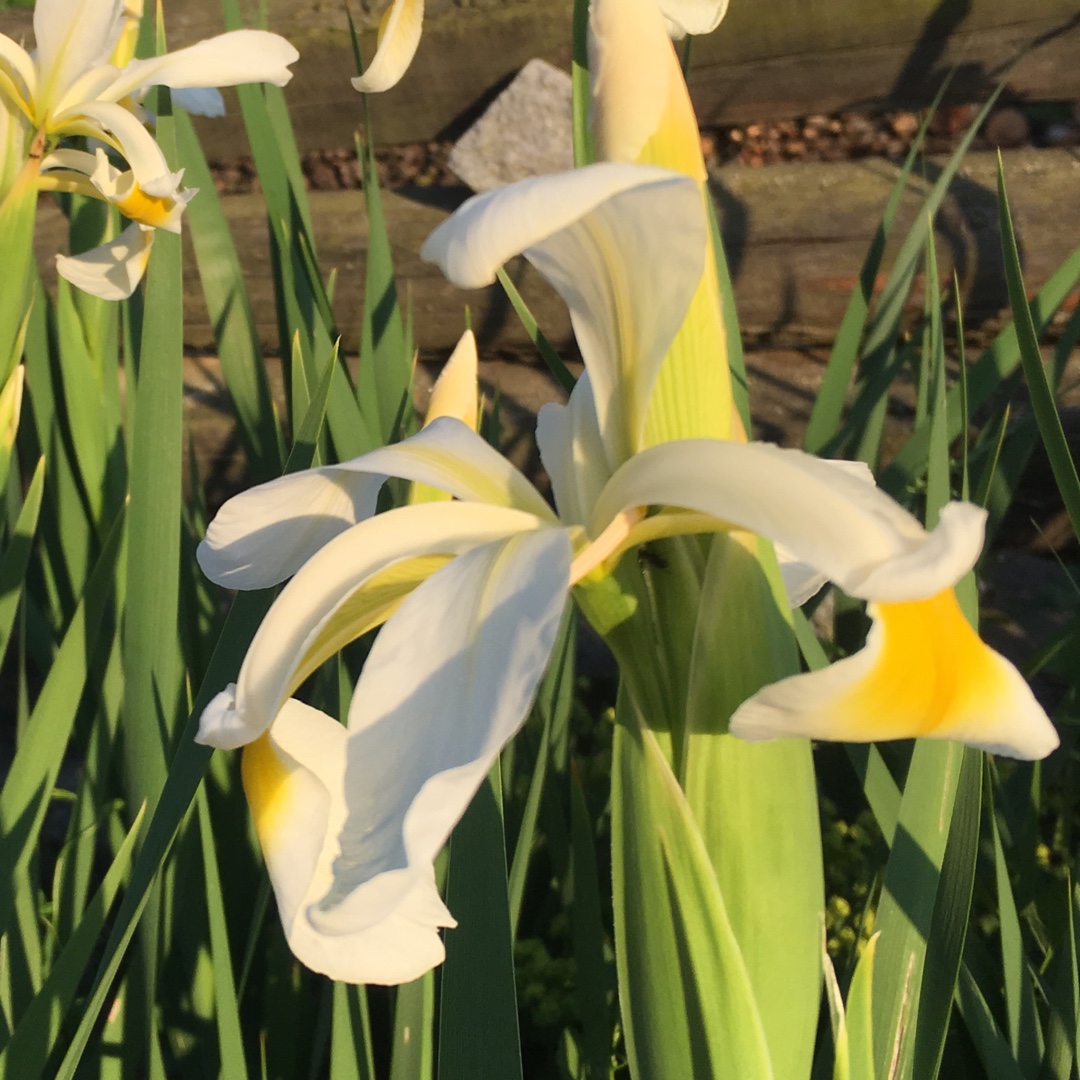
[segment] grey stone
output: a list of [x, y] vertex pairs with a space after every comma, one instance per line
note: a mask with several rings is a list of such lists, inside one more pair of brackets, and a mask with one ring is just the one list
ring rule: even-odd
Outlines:
[[485, 191], [526, 177], [565, 170], [573, 167], [571, 106], [572, 96], [570, 75], [543, 60], [530, 60], [481, 117], [454, 146], [449, 159], [450, 168], [475, 191]]

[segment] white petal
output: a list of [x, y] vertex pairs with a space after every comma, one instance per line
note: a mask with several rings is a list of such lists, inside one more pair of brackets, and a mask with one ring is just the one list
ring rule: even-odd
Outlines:
[[983, 643], [963, 615], [950, 588], [924, 600], [869, 605], [874, 624], [863, 651], [812, 674], [789, 677], [760, 691], [736, 710], [729, 728], [734, 735], [754, 741], [795, 736], [850, 741], [871, 741], [918, 737], [949, 739], [1008, 756], [1030, 759], [1046, 757], [1059, 743], [1053, 726], [1014, 666]]
[[281, 592], [254, 638], [241, 668], [232, 702], [219, 702], [202, 715], [198, 741], [230, 750], [259, 736], [273, 720], [283, 701], [290, 695], [294, 677], [307, 652], [331, 618], [372, 577], [400, 560], [435, 554], [457, 555], [494, 540], [545, 527], [535, 516], [518, 510], [461, 502], [438, 502], [403, 507], [375, 516], [340, 534], [309, 559]]
[[415, 435], [399, 443], [380, 448], [338, 467], [347, 470], [374, 471], [429, 485], [448, 492], [458, 499], [520, 509], [552, 524], [559, 521], [542, 496], [524, 476], [484, 439], [464, 423], [448, 416], [437, 418]]
[[[819, 591], [828, 580], [825, 574], [810, 564], [797, 559], [781, 544], [774, 544], [775, 551], [790, 606], [794, 608], [802, 605]], [[850, 475], [872, 485], [876, 482], [867, 463], [834, 459], [821, 459], [834, 467], [844, 470]]]
[[424, 9], [424, 0], [393, 0], [392, 5], [384, 15], [380, 25], [377, 52], [364, 74], [351, 80], [352, 86], [357, 90], [364, 93], [385, 91], [396, 85], [406, 72], [416, 53], [421, 37]]
[[[6, 35], [0, 34], [0, 70], [7, 65], [19, 79], [13, 84], [19, 98], [27, 105], [36, 98], [38, 82], [37, 69], [31, 56], [19, 45]], [[17, 85], [21, 81], [22, 85]]]
[[327, 931], [383, 918], [419, 868], [426, 868], [437, 855], [500, 751], [522, 724], [550, 657], [569, 588], [570, 542], [566, 530], [547, 529], [479, 547], [453, 561], [413, 591], [379, 634], [358, 682], [349, 719], [350, 735], [345, 785], [349, 808], [331, 890], [311, 915], [314, 926]]
[[491, 283], [499, 266], [522, 250], [568, 303], [575, 333], [592, 380], [601, 432], [612, 469], [639, 448], [647, 405], [660, 365], [681, 323], [702, 275], [707, 236], [704, 210], [698, 186], [687, 177], [651, 167], [601, 163], [567, 173], [536, 177], [474, 197], [428, 237], [420, 256], [438, 264], [454, 284], [471, 289]]
[[633, 506], [664, 505], [701, 511], [782, 544], [794, 558], [816, 567], [851, 595], [874, 600], [894, 601], [921, 599], [952, 585], [973, 566], [982, 546], [985, 512], [971, 504], [953, 503], [943, 509], [938, 527], [929, 535], [917, 520], [889, 497], [850, 473], [802, 452], [761, 444], [745, 444], [716, 440], [687, 440], [648, 448], [626, 464], [610, 481], [594, 511], [591, 533], [595, 536], [620, 512]]
[[540, 408], [537, 420], [536, 439], [543, 465], [550, 478], [560, 518], [564, 523], [588, 526], [592, 508], [611, 475], [608, 467], [596, 415], [595, 403], [590, 376], [585, 372], [577, 382], [566, 406], [548, 402]]
[[333, 465], [294, 473], [254, 487], [228, 500], [212, 521], [196, 553], [200, 567], [209, 579], [225, 587], [245, 590], [271, 587], [292, 576], [309, 558], [341, 532], [374, 513], [379, 490], [386, 477], [349, 472]]
[[403, 442], [379, 449], [342, 464], [303, 471], [262, 484], [228, 500], [213, 521], [196, 554], [208, 578], [231, 589], [265, 588], [287, 579], [332, 538], [375, 512], [378, 490], [389, 475], [443, 489], [459, 499], [517, 508], [553, 524], [558, 521], [541, 495], [504, 457], [461, 421], [443, 416]]
[[693, 35], [707, 34], [715, 30], [726, 14], [728, 7], [728, 0], [659, 0], [660, 9], [669, 27], [669, 32], [673, 38], [680, 39], [688, 34]]
[[34, 24], [41, 95], [51, 103], [57, 102], [71, 83], [85, 72], [107, 62], [123, 28], [123, 0], [39, 0], [35, 7]]
[[410, 981], [441, 962], [444, 952], [438, 928], [455, 924], [436, 892], [432, 871], [419, 875], [397, 905], [377, 923], [344, 928], [332, 935], [322, 933], [311, 924], [308, 907], [325, 891], [331, 880], [331, 865], [338, 851], [338, 834], [347, 812], [343, 786], [347, 747], [346, 729], [325, 714], [293, 700], [286, 703], [270, 732], [244, 752], [243, 777], [286, 937], [294, 954], [309, 968], [338, 980], [359, 983], [395, 984]]
[[100, 127], [103, 132], [110, 134], [128, 163], [138, 184], [146, 191], [173, 174], [161, 149], [146, 129], [132, 113], [118, 104], [97, 101], [81, 103], [64, 118], [65, 122], [85, 117]]
[[283, 87], [293, 77], [287, 66], [299, 59], [298, 51], [280, 35], [258, 30], [236, 30], [217, 36], [162, 56], [131, 61], [121, 72], [101, 96], [114, 102], [148, 87], [162, 85], [178, 89], [236, 86], [241, 84], [264, 82]]
[[56, 260], [58, 273], [75, 286], [90, 294], [106, 300], [124, 300], [132, 294], [145, 272], [153, 239], [153, 231], [134, 222], [115, 239], [85, 253], [75, 256], [57, 255]]

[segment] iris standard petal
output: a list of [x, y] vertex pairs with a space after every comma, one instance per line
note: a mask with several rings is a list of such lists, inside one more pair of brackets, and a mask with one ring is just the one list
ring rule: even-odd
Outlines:
[[661, 363], [681, 323], [703, 271], [707, 232], [700, 191], [692, 180], [665, 170], [601, 163], [571, 172], [533, 178], [474, 197], [430, 235], [422, 249], [422, 258], [437, 263], [451, 281], [467, 289], [489, 284], [504, 261], [523, 251], [568, 303], [576, 337], [592, 379], [600, 427], [612, 469], [639, 449], [647, 406]]
[[560, 518], [564, 523], [588, 526], [592, 507], [612, 474], [608, 466], [597, 419], [595, 401], [589, 375], [586, 371], [578, 380], [566, 405], [547, 403], [542, 406], [537, 417], [536, 439], [542, 463], [549, 476]]
[[[549, 527], [534, 515], [513, 509], [461, 502], [439, 502], [399, 508], [363, 521], [332, 540], [306, 562], [279, 595], [252, 641], [235, 684], [216, 696], [201, 716], [198, 741], [230, 750], [257, 738], [272, 722], [282, 704], [319, 663], [359, 635], [384, 621], [400, 602], [403, 595], [445, 561], [484, 543]], [[418, 572], [411, 563], [423, 562]]]
[[106, 300], [120, 300], [131, 296], [145, 272], [153, 239], [153, 230], [134, 222], [113, 240], [77, 256], [57, 255], [56, 260], [58, 273], [75, 286], [90, 294]]
[[262, 82], [284, 87], [293, 75], [287, 66], [299, 59], [299, 52], [280, 35], [258, 30], [245, 29], [228, 32], [176, 51], [145, 59], [135, 60], [126, 65], [101, 95], [104, 100], [116, 101], [152, 86], [162, 85], [177, 89], [210, 88]]
[[591, 535], [597, 535], [620, 512], [634, 506], [662, 505], [699, 511], [781, 543], [793, 558], [817, 568], [851, 595], [877, 601], [921, 600], [953, 584], [972, 567], [982, 547], [985, 512], [971, 504], [953, 503], [943, 509], [938, 527], [929, 534], [914, 517], [878, 489], [854, 475], [803, 452], [768, 445], [692, 439], [652, 447], [637, 455], [613, 476], [594, 509]]
[[309, 920], [308, 909], [326, 890], [331, 880], [331, 867], [338, 850], [338, 834], [346, 815], [344, 779], [348, 737], [343, 726], [319, 711], [292, 700], [286, 702], [271, 730], [244, 749], [242, 769], [243, 784], [275, 894], [283, 928], [292, 951], [306, 966], [331, 978], [356, 983], [396, 984], [412, 980], [441, 962], [445, 956], [438, 928], [455, 924], [437, 893], [432, 872], [417, 875], [397, 906], [376, 923], [348, 928], [331, 935], [318, 932]]
[[703, 183], [707, 177], [701, 147], [700, 132], [681, 69], [656, 0], [594, 0], [590, 6], [589, 49], [592, 99], [589, 119], [599, 160], [662, 165], [682, 172]]
[[391, 7], [387, 9], [380, 23], [376, 55], [362, 76], [351, 79], [352, 87], [363, 93], [386, 91], [396, 85], [404, 75], [413, 60], [421, 38], [424, 9], [424, 0], [393, 0]]
[[42, 101], [56, 101], [73, 81], [88, 70], [107, 62], [123, 29], [123, 0], [39, 0], [35, 7], [34, 28], [37, 51], [37, 67], [40, 74], [40, 93]]
[[543, 529], [487, 544], [459, 557], [415, 589], [381, 631], [371, 651], [353, 697], [345, 781], [348, 815], [341, 837], [341, 853], [334, 865], [334, 885], [310, 916], [314, 925], [325, 933], [380, 920], [394, 907], [418, 870], [425, 873], [502, 749], [524, 720], [549, 659], [568, 594], [571, 548], [567, 530]]
[[730, 725], [731, 734], [753, 741], [793, 736], [848, 741], [870, 741], [918, 737], [949, 739], [1008, 756], [1031, 760], [1047, 756], [1059, 743], [1055, 729], [1024, 680], [1011, 663], [984, 644], [962, 614], [951, 588], [923, 600], [869, 605], [874, 622], [864, 650], [817, 672], [790, 677], [761, 690], [736, 710]]
[[673, 38], [680, 39], [688, 35], [701, 35], [711, 33], [723, 19], [728, 9], [728, 0], [659, 0], [660, 10], [668, 25], [669, 32]]

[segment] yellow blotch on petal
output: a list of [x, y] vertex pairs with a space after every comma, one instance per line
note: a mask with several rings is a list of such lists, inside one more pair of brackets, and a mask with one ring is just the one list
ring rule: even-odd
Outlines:
[[862, 738], [873, 739], [943, 735], [951, 725], [977, 723], [980, 716], [990, 717], [1011, 692], [999, 657], [983, 643], [963, 614], [951, 588], [922, 601], [871, 604], [869, 611], [876, 621], [875, 634], [881, 636], [875, 664], [863, 680], [835, 704], [838, 724], [862, 730]]
[[997, 753], [1028, 760], [1044, 757], [1059, 745], [1055, 729], [1015, 666], [985, 645], [965, 618], [951, 588], [922, 600], [868, 605], [875, 622], [862, 652], [811, 674], [790, 677], [763, 689], [742, 705], [731, 719], [730, 733], [753, 742], [788, 736], [859, 742], [922, 737], [952, 740]]
[[292, 773], [272, 744], [268, 732], [244, 747], [241, 766], [241, 779], [260, 843], [264, 849], [272, 846], [274, 838], [280, 831], [281, 823], [288, 815], [292, 782]]
[[146, 194], [137, 184], [133, 184], [130, 192], [120, 199], [112, 200], [115, 206], [129, 219], [144, 225], [159, 228], [167, 226], [175, 216], [176, 200]]

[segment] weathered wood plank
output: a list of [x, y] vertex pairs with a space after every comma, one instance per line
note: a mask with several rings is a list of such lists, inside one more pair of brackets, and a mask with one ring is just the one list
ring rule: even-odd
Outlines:
[[[736, 284], [736, 297], [743, 328], [749, 332], [793, 332], [831, 339], [898, 171], [889, 162], [869, 159], [854, 163], [777, 165], [764, 169], [726, 168], [716, 192]], [[450, 349], [462, 330], [466, 303], [485, 349], [520, 348], [528, 341], [498, 288], [463, 293], [417, 256], [424, 239], [446, 212], [390, 193], [384, 202], [401, 295], [411, 297], [417, 344], [426, 351]], [[965, 298], [967, 324], [972, 327], [1007, 305], [997, 229], [994, 155], [970, 155], [939, 215], [937, 237], [943, 281], [957, 268]], [[1080, 226], [1072, 212], [1080, 182], [1080, 162], [1064, 151], [1017, 151], [1004, 155], [1028, 288], [1037, 289], [1080, 241]], [[337, 267], [336, 314], [347, 348], [354, 348], [359, 324], [366, 236], [362, 194], [348, 191], [311, 194], [319, 254], [324, 272]], [[276, 330], [265, 216], [259, 195], [227, 197], [224, 205], [241, 256], [259, 330], [267, 349], [276, 349]], [[570, 329], [565, 307], [531, 268], [518, 259], [511, 270], [545, 332], [559, 345], [569, 342]], [[191, 252], [185, 262], [186, 342], [196, 348], [213, 348], [213, 338]], [[52, 275], [51, 256], [63, 242], [64, 223], [55, 207], [43, 201], [38, 240], [45, 275]], [[913, 179], [900, 211], [896, 234], [901, 239], [919, 211], [927, 180]], [[912, 305], [921, 305], [921, 283], [917, 283]]]
[[[721, 30], [695, 42], [691, 88], [702, 122], [710, 124], [866, 107], [927, 104], [950, 66], [960, 67], [953, 93], [954, 100], [978, 100], [1003, 76], [1005, 66], [1034, 41], [1042, 41], [1007, 74], [1012, 92], [1023, 98], [1080, 100], [1080, 14], [1074, 0], [794, 0], [735, 0]], [[528, 60], [536, 55], [568, 68], [571, 0], [428, 0], [425, 33], [414, 67], [399, 86], [375, 103], [376, 133], [384, 144], [424, 140], [454, 129]], [[344, 8], [339, 3], [267, 0], [269, 27], [289, 37], [302, 53], [287, 93], [301, 147], [306, 150], [349, 145], [361, 111], [347, 79], [354, 73]], [[219, 0], [186, 0], [166, 6], [170, 44], [185, 44], [222, 29]], [[210, 155], [232, 159], [244, 142], [236, 108], [224, 119], [199, 125]], [[375, 26], [385, 0], [364, 0], [364, 55], [373, 54]], [[29, 15], [23, 11], [0, 12], [0, 33], [29, 37]]]

